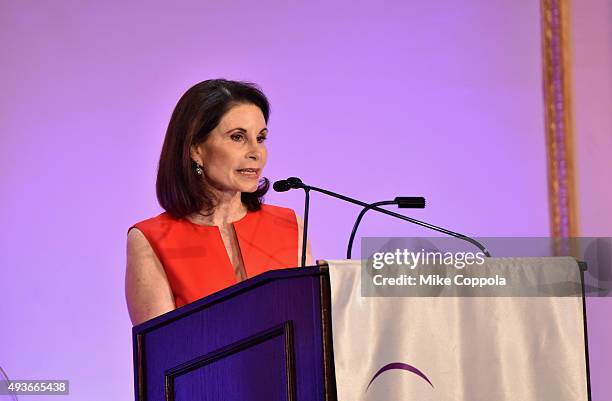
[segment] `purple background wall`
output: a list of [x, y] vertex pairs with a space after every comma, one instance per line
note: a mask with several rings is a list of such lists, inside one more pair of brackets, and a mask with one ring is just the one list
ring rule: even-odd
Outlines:
[[[155, 167], [169, 116], [180, 95], [195, 82], [214, 77], [251, 80], [261, 85], [272, 101], [267, 176], [273, 180], [295, 175], [311, 183], [371, 201], [402, 195], [426, 195], [429, 207], [412, 215], [471, 235], [544, 236], [549, 232], [541, 77], [540, 22], [538, 2], [475, 1], [464, 4], [446, 0], [433, 3], [353, 1], [292, 4], [281, 2], [245, 2], [154, 4], [4, 1], [0, 7], [0, 84], [4, 91], [0, 101], [0, 221], [4, 222], [0, 246], [0, 315], [4, 318], [0, 332], [0, 364], [12, 378], [65, 378], [71, 381], [71, 398], [92, 400], [129, 399], [132, 393], [131, 334], [123, 293], [126, 230], [131, 224], [160, 212], [154, 196]], [[312, 196], [311, 234], [315, 258], [342, 258], [347, 236], [358, 209], [316, 195]], [[360, 231], [362, 235], [431, 235], [385, 218], [370, 216]], [[610, 348], [594, 368], [594, 397], [604, 392], [603, 368], [610, 368]], [[302, 210], [302, 193], [270, 194], [268, 201]], [[605, 309], [590, 317], [600, 331], [592, 350], [604, 349]]]

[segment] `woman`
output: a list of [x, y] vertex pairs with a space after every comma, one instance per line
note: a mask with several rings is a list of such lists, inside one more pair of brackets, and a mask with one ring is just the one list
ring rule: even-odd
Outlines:
[[[139, 222], [129, 229], [127, 244], [126, 297], [130, 316], [134, 325], [145, 321], [268, 270], [297, 266], [301, 258], [302, 222], [291, 209], [262, 204], [262, 198], [269, 188], [269, 181], [261, 176], [267, 160], [266, 140], [268, 136], [269, 103], [264, 94], [253, 84], [218, 79], [201, 82], [189, 89], [179, 101], [171, 117], [161, 153], [156, 184], [158, 200], [165, 212], [153, 218]], [[311, 254], [307, 250], [307, 264], [311, 264]]]

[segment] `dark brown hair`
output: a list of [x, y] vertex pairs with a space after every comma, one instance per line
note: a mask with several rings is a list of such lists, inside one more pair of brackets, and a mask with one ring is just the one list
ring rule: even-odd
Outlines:
[[[179, 100], [170, 119], [160, 157], [156, 185], [157, 198], [161, 206], [173, 217], [180, 218], [203, 210], [208, 214], [212, 213], [216, 204], [216, 200], [203, 175], [197, 175], [195, 171], [196, 165], [190, 156], [190, 147], [204, 142], [212, 130], [217, 126], [224, 115], [235, 105], [244, 103], [253, 104], [260, 108], [267, 124], [270, 112], [270, 106], [266, 97], [260, 89], [252, 83], [219, 79], [202, 81], [190, 88]], [[250, 212], [259, 210], [263, 201], [263, 197], [270, 187], [267, 177], [260, 181], [257, 190], [251, 193], [243, 192], [240, 198]]]

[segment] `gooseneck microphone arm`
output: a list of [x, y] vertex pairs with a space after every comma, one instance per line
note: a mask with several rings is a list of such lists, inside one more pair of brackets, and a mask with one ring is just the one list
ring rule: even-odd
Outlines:
[[347, 259], [351, 259], [354, 239], [359, 225], [366, 212], [374, 207], [385, 205], [390, 205], [395, 204], [398, 202], [394, 200], [390, 201], [381, 201], [373, 203], [363, 208], [357, 218], [354, 224], [349, 240], [347, 248]]
[[381, 213], [404, 220], [435, 231], [466, 241], [472, 244], [482, 251], [487, 257], [491, 256], [489, 252], [484, 245], [472, 238], [459, 233], [454, 232], [438, 226], [428, 223], [375, 206], [371, 206], [370, 204], [330, 191], [320, 188], [304, 184], [298, 177], [291, 177], [286, 180], [277, 181], [273, 184], [273, 188], [277, 191], [281, 192], [296, 188], [308, 189], [314, 191], [322, 193], [345, 201], [351, 203], [359, 205], [370, 210], [374, 210]]
[[300, 267], [305, 267], [306, 265], [307, 244], [309, 204], [310, 187], [304, 186], [301, 180], [296, 177], [291, 177], [286, 180], [275, 181], [272, 188], [277, 192], [285, 192], [291, 190], [289, 189], [303, 188], [305, 192], [305, 197], [304, 216], [302, 233], [302, 250], [301, 254]]
[[301, 264], [301, 268], [306, 266], [307, 242], [308, 225], [309, 207], [309, 201], [310, 191], [308, 188], [304, 188], [305, 192], [305, 202], [304, 211], [303, 228], [302, 243]]
[[356, 233], [359, 226], [366, 212], [374, 207], [385, 205], [396, 205], [400, 208], [425, 208], [425, 198], [421, 197], [397, 197], [393, 200], [381, 201], [370, 204], [366, 207], [362, 209], [355, 222], [350, 236], [349, 241], [347, 248], [347, 259], [351, 259], [353, 244]]

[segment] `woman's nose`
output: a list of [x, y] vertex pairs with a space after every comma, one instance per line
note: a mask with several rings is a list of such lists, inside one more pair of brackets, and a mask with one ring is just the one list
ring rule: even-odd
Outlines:
[[252, 150], [251, 148], [247, 154], [247, 157], [252, 160], [256, 161], [260, 159], [261, 157], [261, 152], [257, 147], [253, 147]]
[[252, 143], [250, 147], [248, 154], [247, 152], [247, 157], [252, 160], [256, 161], [258, 160], [262, 157], [261, 144], [257, 143]]

